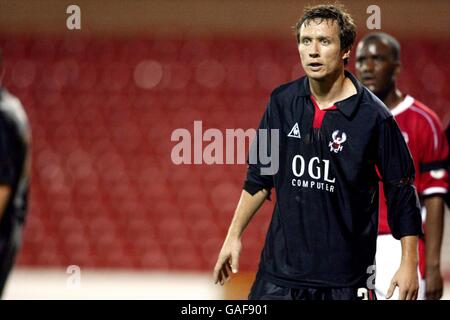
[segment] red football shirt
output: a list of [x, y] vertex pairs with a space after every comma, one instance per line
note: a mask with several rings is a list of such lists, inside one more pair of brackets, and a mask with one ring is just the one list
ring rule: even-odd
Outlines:
[[[420, 102], [410, 96], [406, 96], [403, 101], [391, 110], [406, 141], [414, 161], [415, 171], [416, 171], [415, 184], [417, 191], [421, 200], [427, 196], [438, 194], [446, 194], [448, 187], [448, 174], [445, 168], [445, 161], [448, 155], [448, 146], [447, 139], [437, 116], [432, 110]], [[382, 185], [380, 183], [380, 201], [379, 234], [389, 234], [391, 233], [387, 220], [387, 207]], [[424, 245], [422, 241], [419, 243], [420, 257], [421, 255], [420, 264], [422, 275], [424, 274], [424, 261], [423, 256]], [[426, 213], [423, 207], [422, 212], [423, 221], [425, 222]]]

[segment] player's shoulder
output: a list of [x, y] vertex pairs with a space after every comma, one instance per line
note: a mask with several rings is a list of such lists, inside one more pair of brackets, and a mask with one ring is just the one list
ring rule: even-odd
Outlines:
[[0, 88], [0, 109], [4, 112], [11, 112], [15, 110], [16, 109], [22, 109], [22, 105], [18, 97], [15, 96], [5, 89], [4, 88]]
[[412, 101], [412, 102], [408, 110], [410, 113], [414, 113], [417, 117], [422, 119], [424, 121], [432, 121], [436, 123], [440, 123], [439, 117], [438, 116], [434, 110], [433, 110], [422, 102], [416, 99], [411, 97]]
[[0, 116], [6, 119], [13, 121], [24, 123], [28, 122], [27, 116], [21, 102], [18, 97], [15, 96], [2, 87], [0, 90]]
[[443, 131], [441, 121], [436, 113], [430, 108], [420, 101], [408, 95], [407, 95], [401, 103], [397, 107], [393, 109], [393, 113], [397, 121], [412, 130], [423, 133], [428, 132], [435, 134], [441, 131]]
[[273, 89], [270, 95], [271, 100], [277, 101], [287, 99], [289, 99], [297, 95], [302, 92], [303, 89], [304, 91], [304, 84], [306, 77], [302, 77], [297, 79], [284, 83]]
[[370, 90], [363, 86], [361, 95], [360, 106], [362, 111], [370, 113], [372, 117], [377, 118], [381, 121], [394, 117], [386, 105], [374, 94]]

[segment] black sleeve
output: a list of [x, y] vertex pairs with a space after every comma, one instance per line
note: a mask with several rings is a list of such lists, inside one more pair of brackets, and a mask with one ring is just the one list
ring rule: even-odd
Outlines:
[[[247, 160], [248, 166], [246, 179], [244, 183], [243, 189], [250, 193], [252, 195], [263, 189], [267, 190], [269, 193], [268, 197], [270, 200], [270, 192], [273, 187], [273, 175], [266, 174], [263, 169], [268, 167], [260, 157], [260, 150], [263, 144], [267, 147], [262, 152], [266, 154], [270, 157], [271, 143], [271, 136], [269, 119], [270, 115], [270, 102], [260, 122], [260, 124], [255, 137], [250, 148], [250, 154]], [[261, 130], [267, 134], [261, 135]]]
[[14, 176], [14, 168], [12, 158], [13, 151], [11, 148], [11, 132], [9, 131], [4, 118], [3, 119], [0, 114], [0, 184], [5, 184], [9, 185], [13, 184]]
[[410, 235], [423, 235], [419, 200], [414, 183], [415, 172], [413, 160], [409, 150], [398, 126], [393, 116], [382, 121], [379, 128], [378, 143], [378, 155], [377, 164], [383, 181], [385, 196], [386, 194], [388, 213], [388, 222], [393, 236], [397, 239]]

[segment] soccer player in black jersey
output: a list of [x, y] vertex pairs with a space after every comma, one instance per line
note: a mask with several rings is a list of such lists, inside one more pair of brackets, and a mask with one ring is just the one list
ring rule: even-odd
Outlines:
[[265, 160], [250, 161], [242, 194], [214, 269], [213, 280], [222, 284], [229, 279], [232, 272], [237, 273], [243, 230], [274, 188], [277, 200], [261, 257], [258, 273], [249, 295], [250, 299], [354, 300], [363, 299], [374, 299], [373, 275], [378, 221], [378, 181], [382, 179], [388, 204], [388, 219], [394, 237], [402, 242], [402, 261], [392, 281], [393, 287], [399, 286], [400, 299], [412, 300], [417, 298], [418, 285], [417, 262], [417, 236], [422, 234], [420, 208], [414, 184], [414, 166], [409, 150], [395, 121], [385, 105], [345, 69], [356, 34], [352, 17], [343, 9], [334, 5], [322, 5], [306, 8], [296, 27], [296, 35], [302, 66], [307, 76], [281, 86], [273, 91], [259, 128], [279, 131], [279, 141], [260, 137], [257, 145], [266, 144], [266, 150], [271, 150], [272, 144], [277, 142], [279, 151], [279, 169], [270, 176], [263, 171]]
[[31, 137], [27, 117], [20, 101], [1, 86], [1, 82], [3, 73], [1, 50], [0, 53], [0, 298], [1, 296], [9, 274], [14, 264], [15, 258], [20, 247], [22, 229], [27, 211], [29, 181], [30, 169], [30, 145]]

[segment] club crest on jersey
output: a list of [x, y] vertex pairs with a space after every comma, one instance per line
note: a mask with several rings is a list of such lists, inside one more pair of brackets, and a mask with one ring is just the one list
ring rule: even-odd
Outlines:
[[295, 123], [295, 124], [292, 128], [288, 135], [288, 137], [292, 137], [296, 138], [301, 139], [301, 137], [298, 123]]
[[343, 149], [343, 145], [342, 144], [347, 140], [347, 136], [346, 133], [342, 132], [342, 134], [338, 134], [340, 133], [339, 130], [335, 130], [332, 134], [332, 141], [329, 142], [330, 151], [333, 152], [337, 153], [341, 151]]

